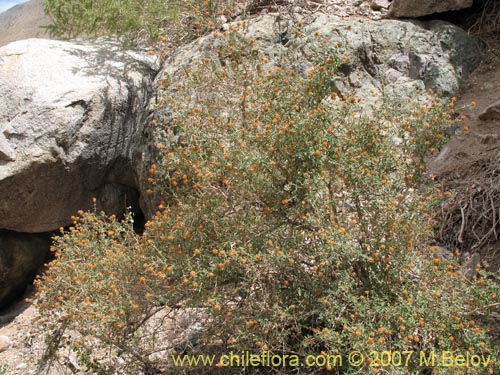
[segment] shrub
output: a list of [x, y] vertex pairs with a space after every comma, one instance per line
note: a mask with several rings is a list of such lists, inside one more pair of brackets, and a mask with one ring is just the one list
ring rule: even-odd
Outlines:
[[[68, 341], [88, 367], [98, 373], [151, 373], [170, 370], [182, 373], [213, 373], [215, 368], [174, 368], [170, 353], [270, 352], [274, 354], [333, 354], [358, 350], [368, 355], [375, 351], [418, 351], [447, 350], [480, 354], [499, 353], [482, 321], [496, 314], [499, 285], [483, 268], [472, 281], [462, 277], [457, 259], [440, 257], [432, 245], [433, 211], [442, 196], [425, 174], [424, 156], [439, 149], [451, 117], [449, 101], [424, 93], [411, 105], [389, 97], [378, 110], [368, 110], [354, 97], [340, 97], [330, 90], [341, 59], [333, 49], [319, 56], [304, 74], [296, 71], [292, 60], [276, 66], [257, 52], [253, 42], [231, 32], [220, 36], [216, 48], [184, 71], [180, 79], [165, 79], [163, 105], [173, 112], [172, 124], [156, 124], [176, 142], [166, 149], [162, 144], [163, 161], [150, 167], [150, 184], [164, 199], [141, 239], [133, 235], [130, 223], [107, 219], [104, 214], [85, 213], [75, 221], [75, 227], [54, 243], [57, 258], [39, 282], [39, 303], [45, 327], [77, 330], [81, 336]], [[344, 366], [311, 371], [329, 370], [341, 374], [365, 374], [371, 371], [382, 374], [450, 374], [448, 367], [423, 368], [414, 358], [407, 366], [378, 367], [377, 357], [357, 367]], [[220, 369], [229, 373], [297, 373], [297, 367]], [[186, 326], [179, 323], [188, 316], [186, 340], [176, 341]], [[474, 370], [485, 375], [493, 369], [489, 367]], [[113, 355], [114, 360], [102, 358], [104, 353]]]
[[150, 39], [155, 39], [161, 31], [167, 29], [170, 39], [175, 40], [189, 39], [215, 27], [219, 14], [230, 14], [237, 9], [237, 2], [229, 0], [207, 0], [203, 1], [193, 0], [158, 0], [136, 1], [131, 0], [123, 1], [112, 0], [104, 1], [82, 0], [45, 0], [44, 5], [46, 13], [51, 17], [52, 23], [48, 27], [51, 34], [56, 36], [73, 37], [81, 35], [98, 36], [113, 34], [113, 35], [126, 36], [131, 40], [144, 35]]

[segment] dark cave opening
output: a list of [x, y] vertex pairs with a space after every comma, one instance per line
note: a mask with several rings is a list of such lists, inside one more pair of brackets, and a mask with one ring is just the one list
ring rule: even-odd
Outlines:
[[1, 229], [0, 235], [0, 325], [5, 324], [13, 318], [12, 311], [12, 306], [17, 305], [23, 302], [25, 296], [33, 293], [33, 282], [37, 276], [42, 272], [46, 264], [53, 259], [53, 255], [50, 251], [52, 237], [55, 233], [50, 232], [44, 233], [22, 233]]

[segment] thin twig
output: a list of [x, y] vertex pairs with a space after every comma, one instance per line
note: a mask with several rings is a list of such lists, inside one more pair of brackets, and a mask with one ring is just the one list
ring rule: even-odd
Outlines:
[[464, 232], [465, 224], [465, 216], [464, 209], [461, 205], [460, 207], [462, 218], [462, 223], [459, 234], [458, 239], [459, 243], [463, 243], [463, 237], [462, 237]]

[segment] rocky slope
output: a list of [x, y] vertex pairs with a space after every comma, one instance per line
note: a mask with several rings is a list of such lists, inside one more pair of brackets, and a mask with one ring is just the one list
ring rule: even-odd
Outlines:
[[43, 6], [43, 0], [32, 0], [25, 3], [19, 4], [11, 8], [4, 12], [0, 13], [0, 46], [7, 44], [14, 41], [35, 37], [40, 38], [48, 37], [48, 33], [42, 26], [49, 24], [51, 19], [44, 13]]

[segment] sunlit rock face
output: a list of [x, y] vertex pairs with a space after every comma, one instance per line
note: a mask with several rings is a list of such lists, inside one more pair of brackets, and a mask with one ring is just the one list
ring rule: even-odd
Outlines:
[[75, 214], [77, 210], [90, 208], [93, 196], [97, 198], [98, 208], [105, 208], [109, 214], [123, 212], [126, 207], [136, 205], [138, 197], [136, 175], [133, 165], [137, 144], [141, 137], [146, 115], [145, 110], [152, 88], [152, 81], [158, 69], [153, 59], [137, 53], [123, 51], [120, 46], [109, 42], [89, 43], [67, 42], [37, 39], [30, 39], [12, 43], [0, 48], [0, 169], [0, 228], [23, 232], [48, 232], [71, 223], [70, 216]]

